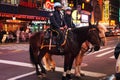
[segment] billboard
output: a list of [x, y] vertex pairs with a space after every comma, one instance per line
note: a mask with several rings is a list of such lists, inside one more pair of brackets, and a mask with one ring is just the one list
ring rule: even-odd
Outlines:
[[119, 9], [119, 23], [120, 21], [120, 7]]
[[89, 21], [89, 19], [88, 15], [84, 14], [81, 14], [81, 22], [86, 23], [90, 22]]

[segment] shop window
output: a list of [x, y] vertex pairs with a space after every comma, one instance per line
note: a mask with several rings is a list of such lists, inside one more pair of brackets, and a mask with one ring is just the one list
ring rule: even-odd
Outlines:
[[0, 3], [9, 4], [15, 5], [13, 4], [19, 4], [19, 1], [21, 0], [0, 0]]
[[46, 0], [36, 0], [36, 3], [38, 8], [42, 8], [45, 1]]

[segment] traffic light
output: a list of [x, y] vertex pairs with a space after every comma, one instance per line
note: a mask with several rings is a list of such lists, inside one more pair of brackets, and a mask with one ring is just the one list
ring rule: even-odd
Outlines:
[[93, 7], [90, 3], [82, 2], [82, 6], [81, 9], [84, 10], [91, 12], [93, 11]]

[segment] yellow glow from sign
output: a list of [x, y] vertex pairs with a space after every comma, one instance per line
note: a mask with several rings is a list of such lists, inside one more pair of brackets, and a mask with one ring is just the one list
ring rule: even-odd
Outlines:
[[90, 2], [90, 0], [86, 0], [86, 2]]
[[111, 26], [115, 25], [115, 20], [111, 20], [110, 23]]
[[49, 0], [52, 2], [54, 2], [54, 0]]
[[86, 4], [82, 3], [82, 9], [84, 9], [85, 5]]
[[109, 22], [109, 1], [105, 1], [104, 14], [104, 20]]
[[77, 10], [74, 10], [72, 13], [72, 18], [75, 20], [79, 20], [80, 18], [80, 14], [78, 14]]

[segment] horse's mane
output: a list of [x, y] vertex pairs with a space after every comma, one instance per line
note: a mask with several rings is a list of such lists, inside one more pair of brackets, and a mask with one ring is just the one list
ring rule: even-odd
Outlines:
[[85, 27], [81, 27], [73, 29], [72, 32], [78, 34], [82, 32], [84, 33], [88, 31], [89, 27], [87, 26], [83, 26]]
[[[87, 26], [86, 27], [75, 28], [71, 30], [72, 34], [69, 33], [70, 35], [68, 36], [69, 38], [68, 39], [71, 40], [71, 43], [69, 43], [71, 45], [72, 42], [72, 46], [70, 47], [70, 50], [72, 47], [73, 53], [74, 51], [78, 51], [78, 49], [77, 50], [75, 46], [79, 47], [80, 49], [81, 45], [82, 45], [82, 43], [86, 40], [87, 37], [87, 33], [89, 29], [89, 27]], [[68, 41], [69, 42], [69, 41]], [[74, 47], [73, 46], [74, 46]], [[74, 48], [75, 48], [75, 49]]]
[[83, 27], [81, 27], [73, 29], [72, 32], [75, 34], [80, 36], [81, 35], [85, 35], [89, 29], [89, 27], [87, 26]]

